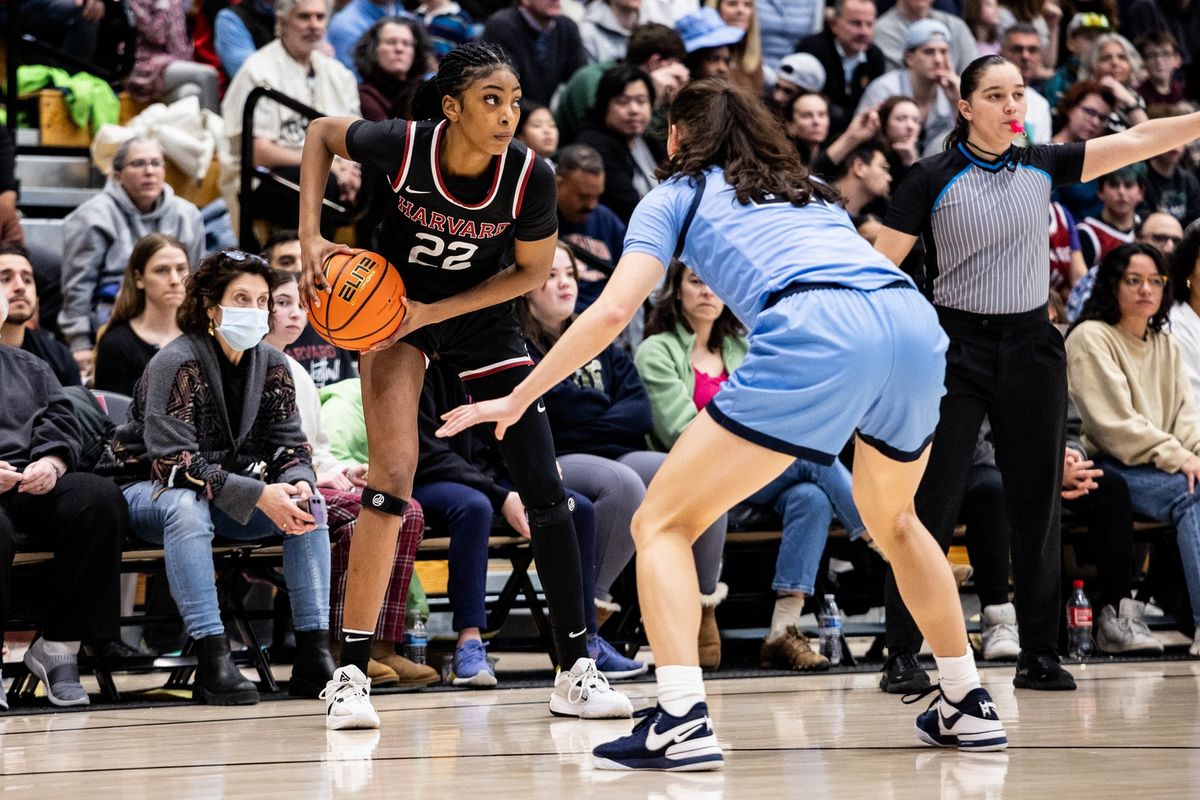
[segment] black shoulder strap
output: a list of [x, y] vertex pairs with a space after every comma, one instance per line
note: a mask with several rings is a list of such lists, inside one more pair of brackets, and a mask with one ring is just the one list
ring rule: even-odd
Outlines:
[[686, 236], [701, 201], [706, 184], [706, 177], [703, 173], [693, 179], [695, 183], [695, 191], [679, 232], [672, 260], [678, 260], [684, 248]]

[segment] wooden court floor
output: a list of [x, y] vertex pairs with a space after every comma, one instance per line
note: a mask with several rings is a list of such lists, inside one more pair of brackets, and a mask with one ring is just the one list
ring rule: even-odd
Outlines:
[[[753, 798], [1054, 798], [1200, 798], [1200, 661], [1075, 666], [1079, 691], [1064, 693], [1014, 692], [1011, 667], [983, 669], [983, 678], [1006, 720], [1011, 744], [1006, 754], [970, 755], [918, 746], [911, 729], [918, 707], [878, 691], [870, 674], [710, 680], [710, 706], [727, 759], [725, 772], [685, 775], [616, 773], [592, 770], [587, 753], [593, 745], [629, 730], [628, 722], [563, 720], [548, 715], [546, 689], [396, 694], [376, 698], [385, 728], [377, 732], [326, 732], [322, 723], [323, 706], [315, 701], [268, 702], [241, 710], [186, 706], [0, 717], [0, 798], [283, 798], [416, 798], [420, 800], [515, 798], [644, 798], [706, 800]], [[637, 706], [647, 702], [653, 683], [624, 684]]]

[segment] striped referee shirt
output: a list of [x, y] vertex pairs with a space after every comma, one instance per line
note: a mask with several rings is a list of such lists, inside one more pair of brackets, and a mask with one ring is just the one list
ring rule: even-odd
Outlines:
[[922, 237], [926, 252], [926, 291], [935, 305], [980, 314], [1005, 314], [1026, 312], [1046, 305], [1048, 295], [1050, 259], [1047, 216], [1052, 188], [1081, 180], [1085, 144], [1081, 143], [1062, 145], [1036, 145], [1021, 151], [1014, 148], [993, 163], [978, 159], [961, 144], [949, 151], [918, 161], [896, 189], [883, 224], [895, 230]]

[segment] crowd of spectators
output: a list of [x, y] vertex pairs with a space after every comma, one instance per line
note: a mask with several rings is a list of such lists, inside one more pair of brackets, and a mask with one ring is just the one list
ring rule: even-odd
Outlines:
[[[959, 111], [961, 71], [978, 56], [998, 53], [1016, 65], [1025, 83], [1025, 146], [1081, 142], [1194, 109], [1200, 94], [1200, 11], [1191, 0], [789, 0], [462, 0], [348, 0], [253, 0], [205, 2], [189, 13], [178, 3], [20, 0], [24, 29], [78, 57], [109, 64], [106, 18], [122, 7], [134, 21], [125, 87], [143, 102], [193, 96], [224, 119], [220, 183], [233, 216], [247, 215], [274, 233], [255, 253], [206, 245], [204, 217], [168, 185], [163, 143], [137, 136], [119, 146], [103, 189], [68, 215], [62, 230], [61, 311], [40, 316], [37, 275], [22, 242], [13, 141], [0, 129], [0, 361], [5, 397], [0, 424], [0, 625], [8, 611], [12, 551], [33, 541], [59, 552], [41, 637], [25, 658], [57, 705], [85, 704], [75, 659], [81, 641], [116, 640], [118, 548], [124, 539], [164, 544], [169, 584], [199, 655], [197, 698], [218, 703], [255, 702], [257, 694], [232, 666], [207, 556], [213, 535], [250, 540], [285, 533], [284, 564], [298, 646], [292, 691], [313, 696], [332, 670], [328, 632], [338, 628], [348, 549], [368, 462], [355, 357], [308, 331], [298, 295], [297, 186], [308, 116], [270, 99], [260, 101], [245, 131], [242, 114], [251, 90], [268, 86], [323, 114], [385, 119], [409, 117], [415, 90], [454, 46], [477, 39], [503, 46], [520, 70], [523, 114], [516, 137], [557, 169], [560, 247], [547, 284], [516, 302], [536, 361], [601, 291], [621, 255], [625, 228], [638, 201], [656, 186], [668, 145], [667, 107], [690, 80], [720, 77], [762, 98], [812, 171], [835, 188], [861, 235], [872, 241], [892, 192], [919, 159], [942, 150]], [[1191, 489], [1200, 472], [1200, 294], [1192, 290], [1200, 239], [1200, 151], [1193, 144], [1056, 193], [1047, 214], [1050, 249], [1046, 289], [1069, 332], [1071, 420], [1065, 445], [1063, 499], [1096, 535], [1100, 576], [1098, 639], [1102, 652], [1162, 652], [1145, 627], [1148, 597], [1134, 597], [1133, 513], [1174, 523], [1192, 611], [1174, 609], [1185, 627], [1200, 619], [1200, 556]], [[745, 330], [685, 264], [675, 263], [657, 295], [612, 346], [545, 397], [564, 479], [573, 496], [587, 586], [589, 649], [612, 678], [640, 674], [647, 666], [613, 650], [599, 630], [624, 601], [613, 590], [633, 554], [630, 519], [665, 453], [746, 354]], [[439, 675], [397, 655], [417, 545], [427, 520], [451, 535], [449, 592], [457, 638], [452, 674], [458, 685], [493, 687], [497, 677], [484, 647], [487, 540], [494, 516], [527, 537], [524, 510], [485, 434], [471, 431], [447, 442], [431, 435], [440, 414], [465, 399], [457, 379], [433, 365], [426, 376], [415, 499], [403, 527], [370, 670], [377, 684], [426, 685]], [[764, 666], [802, 670], [828, 668], [798, 628], [800, 613], [817, 589], [826, 534], [834, 519], [856, 540], [870, 541], [850, 497], [847, 468], [797, 463], [749, 501], [776, 510], [784, 531], [772, 585], [777, 603], [761, 653]], [[961, 511], [982, 605], [983, 658], [1015, 658], [1003, 489], [984, 431]], [[336, 158], [325, 193], [324, 234], [351, 228], [366, 248], [391, 194], [386, 176]], [[82, 466], [88, 433], [72, 417], [68, 387], [81, 385], [134, 398], [98, 465]], [[704, 607], [701, 664], [714, 669], [722, 660], [714, 610], [727, 591], [720, 580], [727, 521], [722, 516], [695, 544]], [[327, 524], [307, 513], [309, 497], [325, 498]], [[917, 247], [904, 266], [923, 282], [922, 251]], [[253, 169], [249, 195], [240, 195], [241, 170]], [[89, 517], [87, 549], [72, 538]], [[245, 136], [252, 136], [248, 165], [239, 157]]]

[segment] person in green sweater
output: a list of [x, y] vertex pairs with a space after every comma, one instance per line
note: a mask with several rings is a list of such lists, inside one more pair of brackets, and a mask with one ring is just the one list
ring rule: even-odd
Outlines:
[[[1200, 475], [1200, 418], [1179, 347], [1166, 329], [1171, 300], [1168, 271], [1161, 255], [1151, 245], [1125, 244], [1106, 254], [1099, 267], [1093, 292], [1074, 326], [1069, 330], [1066, 343], [1070, 393], [1081, 411], [1085, 448], [1097, 454], [1096, 466], [1120, 475], [1128, 485], [1134, 511], [1154, 519], [1174, 523], [1194, 622], [1200, 625], [1200, 496], [1195, 492]], [[1200, 632], [1190, 646], [1190, 655], [1200, 658]]]
[[[748, 342], [738, 319], [695, 273], [676, 260], [669, 269], [666, 289], [657, 301], [646, 325], [647, 336], [634, 357], [651, 402], [653, 419], [652, 446], [669, 451], [684, 430], [746, 356]], [[760, 662], [766, 668], [808, 671], [829, 669], [829, 660], [815, 651], [797, 625], [806, 598], [812, 595], [830, 521], [836, 516], [856, 540], [866, 531], [853, 502], [849, 471], [837, 461], [827, 467], [799, 458], [773, 481], [746, 499], [748, 503], [772, 507], [783, 519], [783, 534], [772, 587], [778, 592], [770, 630], [761, 647]], [[708, 626], [720, 640], [711, 608], [704, 607], [701, 641]]]

